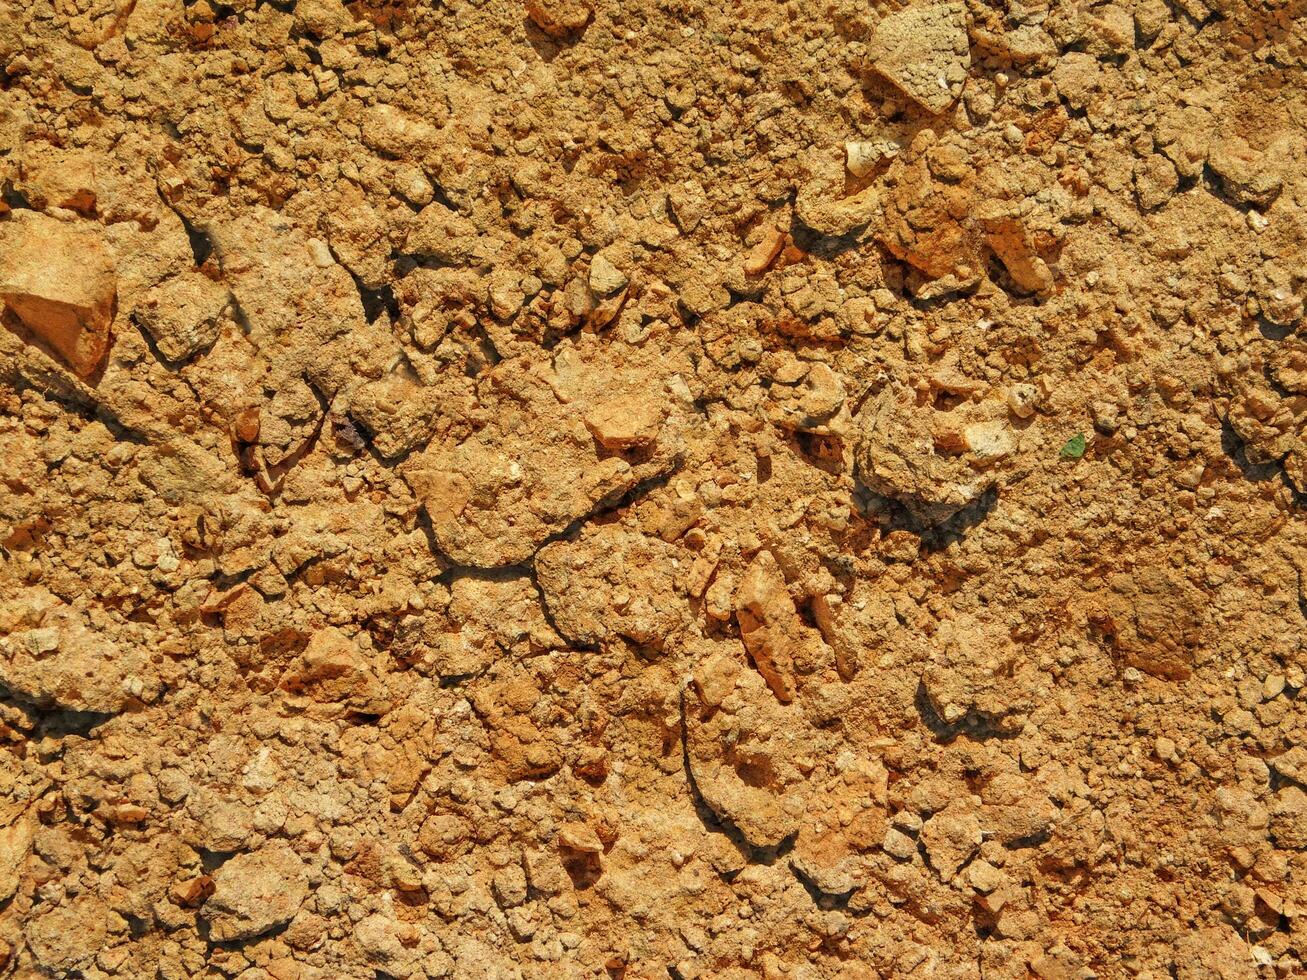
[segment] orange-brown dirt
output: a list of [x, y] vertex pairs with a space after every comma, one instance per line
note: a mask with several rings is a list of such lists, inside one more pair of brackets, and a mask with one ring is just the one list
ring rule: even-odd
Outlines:
[[862, 980], [875, 977], [1235, 980], [1303, 975], [1307, 947], [1307, 11], [1306, 0], [0, 0], [0, 977], [280, 980], [467, 978]]

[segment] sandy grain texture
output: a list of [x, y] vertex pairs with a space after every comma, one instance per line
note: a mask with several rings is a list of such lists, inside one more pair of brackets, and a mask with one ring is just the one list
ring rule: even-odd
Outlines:
[[875, 978], [1246, 980], [1303, 975], [1307, 936], [1307, 12], [1305, 0], [447, 0], [0, 0], [0, 976], [22, 978], [869, 980]]

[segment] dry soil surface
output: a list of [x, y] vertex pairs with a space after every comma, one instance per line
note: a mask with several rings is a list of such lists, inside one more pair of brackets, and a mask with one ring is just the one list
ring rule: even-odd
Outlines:
[[1307, 942], [1307, 0], [0, 0], [0, 975], [27, 978], [868, 980], [876, 977], [1235, 980], [1303, 975]]

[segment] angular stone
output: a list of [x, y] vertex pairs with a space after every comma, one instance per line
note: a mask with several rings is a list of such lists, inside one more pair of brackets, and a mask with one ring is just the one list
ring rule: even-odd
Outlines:
[[585, 412], [584, 421], [587, 427], [605, 449], [618, 450], [650, 445], [655, 439], [664, 417], [662, 407], [655, 401], [637, 394], [626, 394], [605, 401], [595, 405]]
[[765, 272], [777, 258], [785, 244], [786, 236], [784, 232], [774, 227], [768, 227], [760, 241], [750, 250], [743, 263], [743, 270], [747, 276], [758, 276]]
[[408, 976], [413, 974], [418, 962], [418, 952], [412, 948], [413, 925], [399, 922], [388, 916], [377, 913], [364, 918], [354, 927], [354, 938], [368, 963], [378, 967], [378, 972], [383, 972], [387, 975]]
[[398, 158], [412, 157], [420, 153], [424, 147], [429, 147], [436, 137], [436, 128], [424, 120], [415, 118], [387, 104], [382, 103], [370, 107], [365, 114], [362, 127], [362, 139], [367, 146], [381, 153]]
[[948, 883], [974, 854], [982, 842], [982, 834], [980, 822], [970, 802], [958, 798], [924, 823], [920, 836], [931, 865], [942, 880]]
[[882, 849], [893, 857], [899, 860], [909, 860], [916, 852], [916, 842], [902, 831], [891, 826], [886, 831], [882, 844]]
[[578, 821], [565, 823], [559, 830], [558, 841], [560, 848], [571, 851], [581, 853], [600, 854], [603, 850], [603, 846], [596, 833], [589, 825]]
[[[400, 473], [426, 508], [439, 549], [456, 562], [479, 567], [497, 567], [525, 561], [553, 535], [607, 503], [616, 500], [650, 478], [667, 472], [676, 465], [677, 440], [660, 436], [648, 459], [631, 461], [615, 456], [601, 457], [577, 407], [565, 404], [538, 378], [522, 372], [519, 364], [506, 362], [495, 367], [494, 381], [501, 391], [511, 391], [518, 405], [495, 418], [490, 424], [454, 448], [433, 447], [404, 461]], [[588, 401], [588, 392], [577, 392], [577, 402]]]
[[213, 883], [211, 878], [205, 874], [174, 883], [169, 890], [169, 897], [176, 904], [185, 908], [191, 908], [198, 907], [213, 892]]
[[787, 703], [793, 700], [797, 687], [794, 666], [795, 656], [804, 644], [819, 641], [806, 629], [788, 592], [781, 570], [770, 552], [764, 551], [759, 553], [745, 574], [736, 595], [736, 614], [744, 642], [760, 673], [780, 702]]
[[[346, 268], [334, 261], [330, 252], [282, 214], [258, 206], [227, 222], [219, 222], [203, 227], [213, 240], [215, 253], [250, 342], [262, 350], [276, 352], [269, 375], [263, 379], [263, 387], [310, 407], [308, 413], [315, 422], [320, 415], [313, 394], [304, 389], [303, 376], [329, 396], [354, 378], [347, 358], [323, 356], [327, 346], [341, 337], [366, 335], [368, 326], [358, 289]], [[275, 401], [265, 407], [265, 428], [269, 423], [268, 415], [288, 417]], [[313, 427], [306, 422], [304, 436]]]
[[1235, 135], [1213, 140], [1208, 153], [1208, 161], [1213, 171], [1220, 177], [1225, 194], [1236, 203], [1250, 207], [1264, 208], [1273, 203], [1283, 187], [1283, 179], [1272, 164], [1272, 155], [1254, 150], [1242, 139]]
[[393, 374], [364, 384], [354, 391], [349, 406], [349, 417], [363, 427], [370, 436], [373, 448], [386, 459], [398, 459], [420, 446], [429, 439], [441, 420], [441, 401], [444, 389], [422, 385], [401, 374]]
[[1183, 576], [1168, 568], [1159, 566], [1143, 566], [1131, 572], [1112, 575], [1109, 580], [1110, 590], [1103, 595], [1091, 619], [1099, 633], [1127, 665], [1159, 678], [1183, 680], [1193, 672], [1196, 651], [1201, 650], [1207, 631], [1208, 610], [1203, 593]]
[[62, 208], [88, 214], [95, 212], [97, 197], [96, 169], [94, 159], [86, 151], [62, 150], [48, 147], [41, 151], [33, 151], [23, 161], [21, 167], [21, 179], [17, 186], [35, 208], [42, 210], [51, 207]]
[[983, 461], [993, 461], [1009, 455], [1016, 449], [1016, 441], [1012, 428], [1003, 420], [997, 419], [973, 424], [963, 429], [963, 435], [968, 449]]
[[1307, 788], [1307, 747], [1299, 745], [1267, 761], [1271, 768], [1283, 778]]
[[568, 641], [584, 643], [605, 643], [620, 635], [652, 649], [666, 650], [670, 640], [683, 630], [685, 615], [677, 603], [670, 601], [675, 589], [677, 549], [659, 538], [628, 530], [616, 525], [604, 525], [586, 529], [577, 540], [550, 543], [539, 551], [536, 561], [537, 578], [553, 622]]
[[931, 709], [946, 726], [979, 726], [1006, 733], [1016, 733], [1022, 729], [1034, 704], [1035, 672], [1027, 657], [1001, 630], [966, 617], [944, 624], [933, 639], [930, 660], [923, 671], [922, 684]]
[[620, 270], [602, 252], [595, 255], [591, 264], [589, 276], [589, 283], [591, 288], [597, 295], [604, 296], [612, 294], [625, 287], [628, 282], [627, 276]]
[[103, 362], [110, 345], [110, 330], [116, 303], [115, 262], [98, 226], [60, 220], [31, 211], [19, 210], [0, 226], [0, 296], [25, 327], [58, 354], [82, 378], [93, 375]]
[[859, 431], [854, 457], [857, 476], [869, 490], [902, 503], [916, 520], [929, 525], [948, 520], [995, 485], [1002, 485], [1015, 475], [1020, 439], [1006, 421], [1007, 405], [995, 401], [964, 405], [947, 412], [919, 403], [915, 390], [892, 383], [862, 409], [854, 421]]
[[735, 691], [737, 678], [741, 669], [740, 664], [724, 653], [714, 653], [694, 669], [693, 680], [701, 702], [706, 706], [714, 708], [718, 707]]
[[1256, 966], [1248, 951], [1248, 942], [1228, 924], [1186, 931], [1175, 943], [1173, 953], [1174, 976], [1179, 980], [1254, 980], [1259, 975]]
[[782, 808], [777, 797], [772, 791], [749, 785], [729, 766], [715, 765], [695, 773], [696, 785], [704, 801], [713, 812], [736, 827], [753, 847], [775, 847], [798, 830], [799, 822]]
[[1307, 850], [1307, 793], [1296, 786], [1286, 786], [1277, 793], [1270, 811], [1270, 835], [1276, 846], [1283, 850]]

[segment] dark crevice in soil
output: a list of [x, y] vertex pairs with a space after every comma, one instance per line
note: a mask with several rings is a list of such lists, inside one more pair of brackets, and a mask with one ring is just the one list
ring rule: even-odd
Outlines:
[[919, 682], [914, 698], [914, 703], [922, 722], [941, 743], [947, 744], [964, 735], [977, 741], [993, 739], [1006, 740], [1016, 738], [1020, 733], [1016, 731], [1006, 731], [997, 727], [997, 720], [972, 709], [963, 717], [951, 724], [945, 721], [936, 711], [932, 704], [924, 680]]

